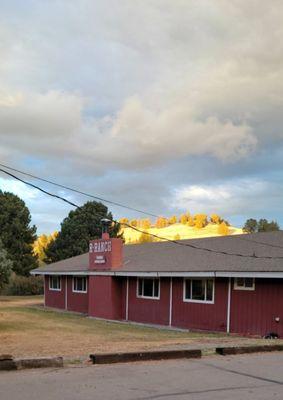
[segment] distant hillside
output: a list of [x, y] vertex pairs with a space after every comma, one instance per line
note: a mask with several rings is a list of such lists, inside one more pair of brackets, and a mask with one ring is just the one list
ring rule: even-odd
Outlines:
[[[213, 223], [209, 223], [205, 226], [201, 228], [192, 227], [185, 224], [180, 223], [176, 223], [171, 225], [161, 228], [152, 227], [145, 229], [141, 227], [140, 229], [166, 238], [167, 239], [173, 239], [177, 240], [209, 237], [216, 236], [222, 236], [222, 234], [219, 234], [219, 225]], [[148, 240], [142, 236], [142, 239], [140, 233], [132, 229], [127, 227], [123, 227], [122, 230], [123, 234], [126, 244], [143, 242]], [[243, 234], [243, 229], [230, 226], [228, 228], [228, 235]]]

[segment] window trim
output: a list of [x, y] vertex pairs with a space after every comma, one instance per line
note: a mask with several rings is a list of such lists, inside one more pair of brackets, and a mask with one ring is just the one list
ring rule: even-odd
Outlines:
[[[238, 277], [234, 278], [234, 284], [233, 286], [234, 290], [238, 290], [242, 291], [240, 290], [247, 291], [255, 291], [255, 278]], [[237, 281], [239, 279], [252, 279], [253, 281], [253, 286], [251, 287], [242, 286], [238, 286]]]
[[[49, 275], [49, 290], [52, 291], [60, 291], [62, 290], [62, 286], [61, 282], [62, 284], [61, 276], [55, 275]], [[53, 279], [55, 277], [59, 279], [59, 288], [52, 288], [51, 285], [51, 278]]]
[[[139, 298], [147, 299], [152, 300], [160, 300], [160, 278], [152, 277], [139, 277], [137, 278], [136, 291], [136, 297]], [[158, 297], [154, 296], [149, 296], [139, 295], [139, 281], [142, 280], [142, 292], [144, 292], [143, 287], [144, 289], [144, 281], [145, 279], [149, 279], [153, 280], [158, 281]]]
[[[197, 278], [184, 278], [183, 281], [183, 302], [193, 303], [208, 304], [214, 304], [215, 300], [215, 279], [211, 278], [199, 278], [195, 277]], [[207, 282], [208, 280], [212, 280], [213, 281], [212, 292], [212, 300], [207, 300], [187, 299], [186, 296], [186, 281], [189, 280], [191, 281], [191, 294], [192, 292], [192, 281], [197, 280], [202, 280], [206, 281], [205, 288], [205, 296], [206, 298], [207, 288]]]
[[[72, 281], [72, 292], [75, 293], [87, 293], [88, 291], [88, 281], [86, 276], [73, 276]], [[86, 283], [86, 290], [76, 290], [75, 287], [75, 279], [76, 279], [79, 278], [85, 279]]]

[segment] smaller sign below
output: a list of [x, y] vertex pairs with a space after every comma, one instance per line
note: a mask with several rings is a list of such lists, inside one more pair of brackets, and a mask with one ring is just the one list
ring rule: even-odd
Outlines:
[[106, 261], [104, 257], [105, 256], [97, 255], [94, 262], [96, 264], [104, 264]]

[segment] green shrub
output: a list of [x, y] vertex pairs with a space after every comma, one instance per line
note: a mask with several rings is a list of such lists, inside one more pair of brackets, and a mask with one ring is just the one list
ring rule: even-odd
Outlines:
[[43, 294], [44, 290], [43, 287], [44, 281], [42, 277], [29, 276], [29, 277], [20, 276], [13, 274], [10, 279], [9, 283], [6, 287], [4, 291], [5, 295], [38, 295]]

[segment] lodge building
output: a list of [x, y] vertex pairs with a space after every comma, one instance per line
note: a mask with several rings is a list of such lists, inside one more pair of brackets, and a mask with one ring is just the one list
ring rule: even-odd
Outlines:
[[93, 317], [115, 320], [119, 320], [199, 330], [227, 332], [249, 335], [264, 335], [274, 332], [283, 338], [283, 231], [187, 240], [180, 241], [187, 246], [182, 246], [169, 242], [162, 242], [131, 245], [123, 245], [122, 240], [117, 238], [110, 239], [108, 234], [104, 233], [101, 239], [91, 241], [88, 253], [51, 264], [32, 271], [33, 275], [44, 275], [44, 298], [45, 306], [83, 313]]

